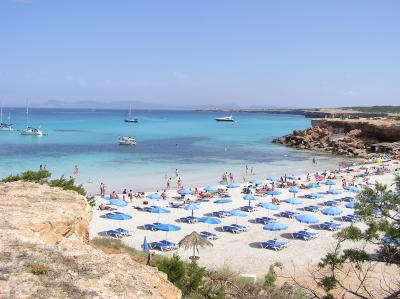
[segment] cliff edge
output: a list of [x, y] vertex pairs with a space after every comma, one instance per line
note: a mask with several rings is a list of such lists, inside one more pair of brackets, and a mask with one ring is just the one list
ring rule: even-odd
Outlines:
[[84, 197], [74, 192], [37, 184], [25, 182], [16, 182], [12, 183], [0, 183], [0, 298], [181, 298], [181, 291], [168, 281], [166, 275], [154, 268], [145, 266], [135, 262], [126, 254], [108, 255], [101, 251], [92, 247], [88, 244], [89, 236], [88, 230], [92, 212]]

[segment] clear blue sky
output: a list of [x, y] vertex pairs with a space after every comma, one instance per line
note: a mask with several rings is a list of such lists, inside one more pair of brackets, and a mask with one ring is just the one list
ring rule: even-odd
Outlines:
[[120, 0], [64, 0], [0, 0], [0, 97], [6, 105], [24, 105], [28, 97], [33, 104], [55, 99], [66, 101], [99, 101], [134, 100], [167, 104], [185, 104], [228, 103], [288, 106], [322, 106], [400, 104], [400, 1], [337, 0], [333, 1], [311, 0], [274, 1], [204, 0], [199, 1], [147, 0], [140, 1]]

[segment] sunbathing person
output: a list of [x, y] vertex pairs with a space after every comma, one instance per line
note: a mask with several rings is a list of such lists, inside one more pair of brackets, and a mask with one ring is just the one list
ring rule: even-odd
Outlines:
[[107, 210], [111, 211], [112, 210], [116, 210], [116, 209], [109, 206], [105, 205], [102, 203], [101, 203], [98, 208], [100, 210]]

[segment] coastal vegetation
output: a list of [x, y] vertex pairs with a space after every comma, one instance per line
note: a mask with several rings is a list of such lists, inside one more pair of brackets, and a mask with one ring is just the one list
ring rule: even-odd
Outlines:
[[[363, 229], [353, 225], [343, 229], [337, 234], [337, 243], [334, 249], [325, 256], [320, 262], [317, 269], [311, 274], [318, 287], [323, 287], [324, 295], [319, 295], [313, 288], [302, 286], [310, 292], [317, 298], [335, 298], [334, 293], [343, 292], [362, 299], [373, 298], [399, 298], [400, 294], [400, 196], [400, 175], [396, 175], [395, 182], [396, 192], [390, 191], [389, 186], [377, 183], [372, 187], [365, 187], [358, 196], [358, 201], [355, 208], [355, 214], [359, 215], [367, 226]], [[379, 265], [391, 268], [394, 271], [389, 274], [382, 270], [378, 274], [381, 290], [377, 296], [375, 288], [370, 285], [370, 279], [375, 276]], [[368, 245], [373, 245], [376, 249], [372, 254], [367, 251]], [[349, 279], [353, 281], [352, 285], [348, 284]], [[346, 249], [342, 248], [347, 243]], [[393, 272], [398, 273], [393, 276]]]
[[[169, 280], [176, 286], [181, 289], [184, 298], [207, 298], [211, 299], [234, 298], [271, 298], [300, 299], [307, 298], [307, 293], [298, 287], [294, 287], [287, 283], [280, 285], [277, 284], [278, 275], [275, 268], [282, 268], [281, 263], [274, 263], [269, 269], [264, 278], [255, 282], [243, 276], [226, 266], [218, 270], [212, 270], [201, 267], [194, 261], [190, 262], [182, 261], [179, 256], [175, 255], [170, 258], [155, 254], [152, 254], [150, 265], [156, 267], [161, 271], [167, 274]], [[137, 250], [126, 245], [120, 240], [107, 238], [98, 238], [92, 239], [92, 245], [108, 253], [128, 253], [134, 261], [145, 264], [148, 258], [147, 253]]]
[[400, 113], [400, 106], [385, 105], [383, 106], [358, 106], [344, 107], [340, 109], [359, 111], [363, 112], [378, 113]]
[[[51, 172], [47, 170], [41, 170], [35, 171], [29, 170], [16, 175], [11, 174], [0, 181], [7, 183], [7, 182], [24, 181], [38, 183], [43, 184], [47, 184], [51, 187], [58, 187], [64, 190], [69, 190], [74, 191], [81, 195], [86, 196], [86, 191], [82, 185], [77, 185], [75, 182], [75, 178], [71, 177], [67, 179], [63, 176], [58, 179], [51, 179]], [[87, 197], [88, 204], [94, 207], [95, 201], [94, 197]]]

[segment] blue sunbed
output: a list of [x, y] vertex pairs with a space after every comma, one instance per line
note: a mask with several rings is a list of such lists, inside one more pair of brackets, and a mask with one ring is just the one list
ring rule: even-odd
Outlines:
[[156, 249], [162, 251], [167, 251], [174, 250], [178, 248], [176, 244], [172, 242], [165, 240], [158, 242], [153, 242], [149, 244], [149, 247], [152, 249]]
[[215, 211], [217, 212], [213, 212], [212, 215], [216, 217], [223, 218], [229, 216], [231, 216], [231, 214], [226, 211]]
[[326, 230], [335, 231], [341, 229], [342, 225], [343, 224], [332, 222], [334, 221], [328, 221], [330, 222], [325, 222], [320, 224], [319, 227]]
[[246, 212], [253, 212], [257, 211], [257, 208], [253, 206], [244, 206], [239, 209]]
[[238, 227], [230, 226], [224, 226], [222, 227], [223, 231], [228, 232], [235, 233], [233, 234], [240, 233], [241, 231]]
[[272, 249], [277, 251], [282, 249], [287, 248], [288, 244], [289, 243], [281, 241], [275, 240], [269, 240], [265, 242], [260, 242], [260, 246], [265, 249]]
[[99, 233], [100, 235], [116, 238], [121, 238], [123, 236], [122, 233], [116, 230], [109, 230], [107, 231], [106, 231]]
[[342, 216], [342, 220], [345, 221], [354, 223], [357, 222], [361, 221], [361, 218], [359, 216], [355, 215], [344, 215], [346, 216]]
[[276, 222], [277, 220], [276, 218], [266, 217], [258, 217], [260, 218], [255, 218], [255, 222], [258, 223], [264, 224], [264, 225], [272, 222]]
[[316, 212], [318, 212], [321, 208], [320, 206], [310, 205], [312, 206], [307, 206], [303, 208], [305, 211]]
[[301, 213], [290, 211], [283, 211], [279, 213], [281, 214], [280, 215], [283, 217], [289, 218], [293, 218]]
[[217, 234], [205, 231], [201, 231], [203, 232], [200, 232], [200, 236], [205, 239], [211, 240], [215, 240], [219, 238], [219, 234], [218, 236]]
[[337, 206], [340, 204], [336, 201], [330, 200], [323, 203], [325, 206]]
[[292, 234], [294, 238], [299, 239], [305, 240], [307, 241], [318, 237], [319, 235], [319, 234], [315, 232], [311, 232], [306, 230], [302, 230], [297, 232], [296, 232]]
[[234, 227], [243, 232], [248, 230], [248, 227], [243, 225], [236, 224], [232, 224], [229, 226]]
[[189, 224], [193, 224], [198, 222], [198, 218], [196, 217], [189, 216], [187, 217], [183, 217], [179, 219], [180, 222], [189, 223]]
[[154, 223], [150, 224], [146, 224], [143, 226], [145, 229], [153, 231], [158, 230], [157, 228], [157, 224], [158, 225], [162, 223]]

